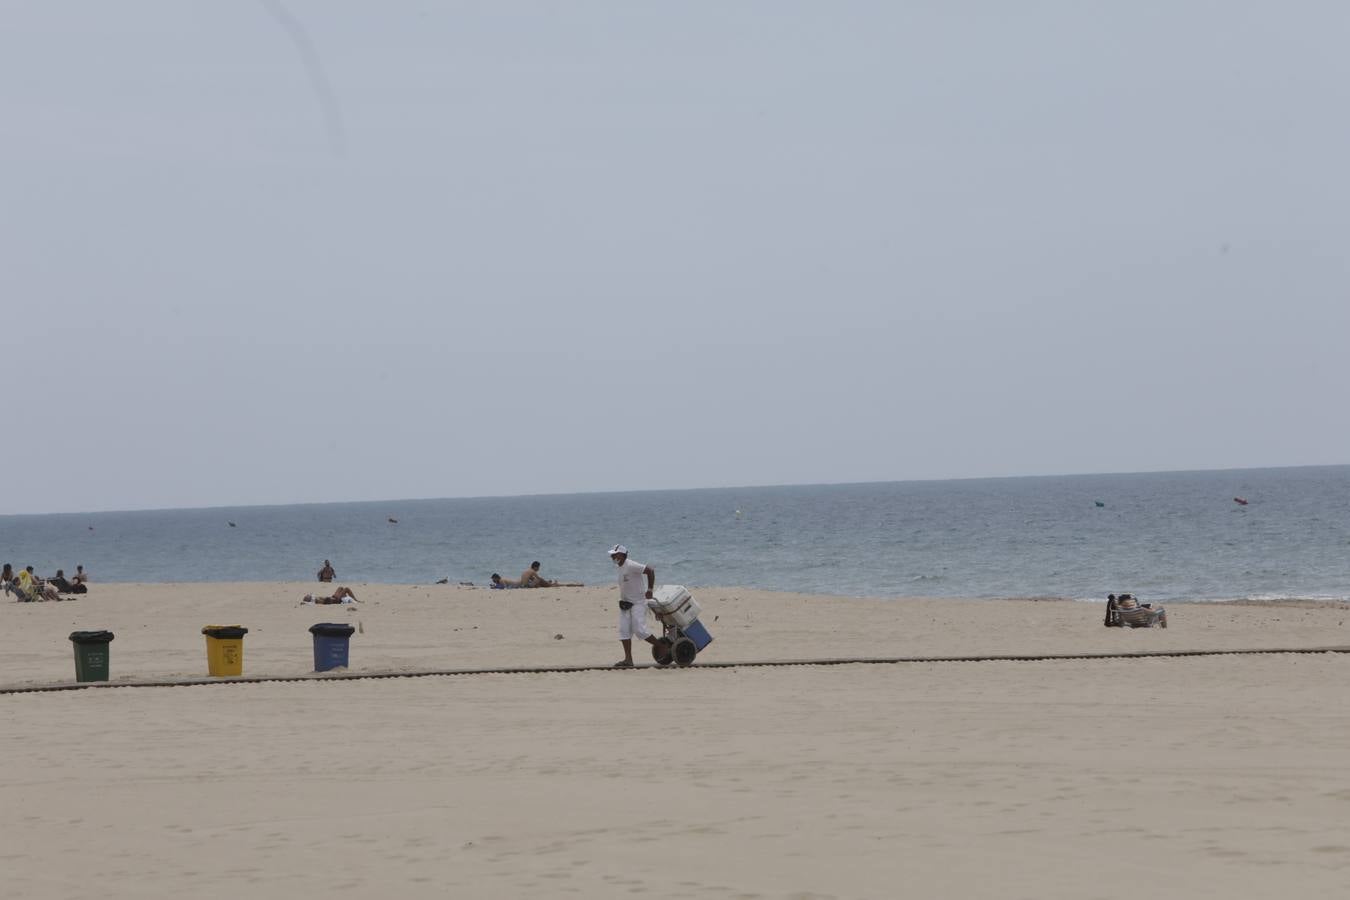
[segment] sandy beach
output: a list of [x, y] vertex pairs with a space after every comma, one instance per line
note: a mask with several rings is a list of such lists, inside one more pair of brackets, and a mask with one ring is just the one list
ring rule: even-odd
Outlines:
[[[74, 681], [71, 630], [112, 629], [112, 683], [205, 677], [204, 624], [245, 624], [245, 676], [306, 677], [306, 681], [0, 694], [6, 897], [290, 897], [312, 893], [354, 896], [802, 898], [967, 897], [1341, 897], [1350, 879], [1350, 780], [1342, 761], [1350, 741], [1349, 656], [1341, 653], [655, 670], [337, 680], [311, 675], [310, 624], [352, 622], [351, 672], [379, 673], [493, 667], [609, 664], [618, 658], [612, 586], [500, 592], [454, 586], [354, 585], [360, 605], [301, 606], [310, 584], [99, 585], [74, 603], [0, 604], [0, 685], [12, 688]], [[699, 661], [1304, 648], [1350, 645], [1350, 610], [1336, 604], [1174, 605], [1169, 629], [1103, 629], [1101, 606], [1059, 601], [861, 600], [705, 587], [694, 591], [715, 640]]]

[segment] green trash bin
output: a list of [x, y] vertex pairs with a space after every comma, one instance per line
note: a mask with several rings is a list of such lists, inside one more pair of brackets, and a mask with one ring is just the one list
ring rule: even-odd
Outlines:
[[80, 682], [109, 681], [109, 644], [114, 638], [113, 632], [104, 630], [98, 631], [77, 631], [70, 634], [69, 639], [74, 645], [76, 672], [76, 680]]

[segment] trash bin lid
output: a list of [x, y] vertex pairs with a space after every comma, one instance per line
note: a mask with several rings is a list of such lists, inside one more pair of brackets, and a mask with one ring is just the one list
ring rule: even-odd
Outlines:
[[355, 631], [355, 627], [346, 623], [317, 623], [309, 628], [310, 633], [321, 636], [340, 637], [350, 637]]
[[69, 640], [76, 643], [106, 643], [111, 642], [114, 638], [114, 634], [106, 630], [98, 630], [96, 631], [78, 631], [72, 632], [69, 636]]
[[238, 639], [243, 637], [249, 630], [245, 627], [234, 625], [227, 626], [215, 625], [209, 625], [202, 628], [202, 633], [210, 637], [220, 639]]

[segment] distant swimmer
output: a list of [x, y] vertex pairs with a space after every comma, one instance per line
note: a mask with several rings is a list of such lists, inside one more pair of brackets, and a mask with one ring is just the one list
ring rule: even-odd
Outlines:
[[387, 518], [388, 523], [394, 524], [398, 524], [398, 519], [391, 517]]
[[1104, 502], [1097, 499], [1094, 503], [1096, 507], [1101, 508], [1105, 506]]
[[1248, 505], [1248, 501], [1244, 498], [1240, 497], [1234, 497], [1233, 499], [1235, 503], [1244, 506]]
[[234, 528], [232, 527], [237, 527], [235, 522], [231, 521], [227, 521], [228, 527]]

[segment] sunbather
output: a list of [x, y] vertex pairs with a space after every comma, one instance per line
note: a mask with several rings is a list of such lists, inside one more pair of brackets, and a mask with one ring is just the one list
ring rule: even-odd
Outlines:
[[[1154, 622], [1164, 628], [1168, 628], [1165, 608], [1159, 607], [1155, 609], [1151, 604], [1142, 604], [1131, 594], [1126, 593], [1118, 597], [1114, 594], [1108, 595], [1108, 600], [1105, 623], [1109, 627], [1127, 624], [1120, 615], [1121, 612], [1147, 610], [1152, 614], [1147, 623], [1150, 627]], [[1131, 627], [1144, 623], [1131, 622]]]
[[311, 603], [323, 605], [328, 604], [340, 604], [352, 602], [360, 602], [356, 597], [353, 591], [347, 587], [338, 587], [331, 596], [314, 596], [307, 593], [301, 601], [305, 603]]
[[32, 602], [48, 600], [54, 601], [62, 599], [54, 586], [44, 582], [33, 575], [31, 565], [24, 570], [18, 572], [14, 579], [7, 583], [4, 589], [8, 592], [12, 592], [20, 602]]

